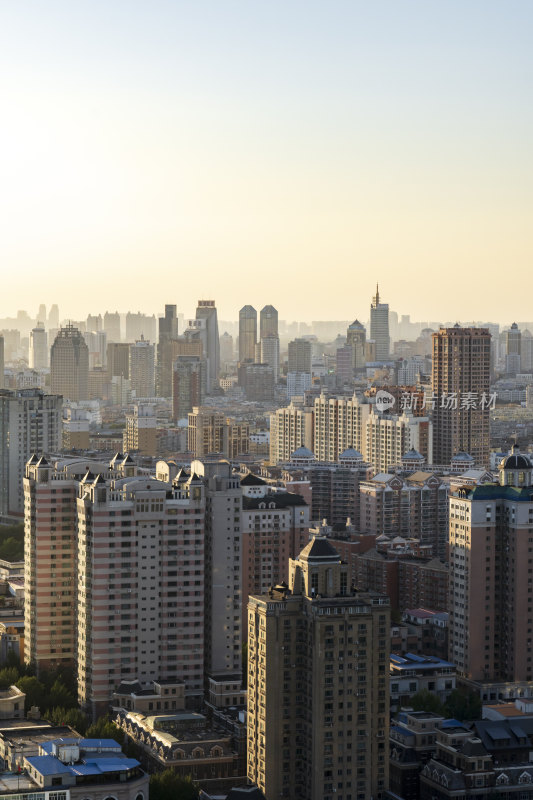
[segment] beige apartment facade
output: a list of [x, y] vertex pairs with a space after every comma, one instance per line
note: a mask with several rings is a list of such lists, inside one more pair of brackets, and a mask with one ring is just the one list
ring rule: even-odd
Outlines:
[[326, 538], [315, 537], [289, 565], [289, 585], [276, 586], [265, 595], [250, 597], [248, 608], [248, 779], [262, 788], [267, 800], [331, 800], [350, 796], [355, 800], [381, 799], [388, 787], [388, 731], [389, 725], [388, 676], [390, 607], [387, 597], [352, 591], [348, 568]]

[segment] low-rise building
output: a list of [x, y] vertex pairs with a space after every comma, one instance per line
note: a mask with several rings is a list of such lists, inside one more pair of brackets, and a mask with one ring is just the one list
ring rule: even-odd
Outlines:
[[122, 753], [120, 745], [113, 740], [101, 739], [81, 739], [76, 736], [48, 742], [42, 745], [38, 755], [29, 755], [24, 757], [23, 766], [29, 779], [34, 782], [36, 795], [40, 792], [53, 789], [56, 794], [54, 800], [82, 800], [89, 794], [93, 800], [148, 800], [149, 786], [149, 778], [136, 759], [128, 758]]
[[453, 663], [437, 658], [408, 653], [404, 656], [390, 654], [390, 696], [391, 708], [399, 708], [403, 705], [408, 705], [411, 697], [422, 690], [427, 690], [443, 702], [447, 700], [450, 694], [456, 687], [456, 669]]
[[138, 745], [143, 752], [143, 760], [151, 771], [172, 768], [177, 775], [184, 777], [190, 776], [206, 788], [211, 784], [228, 778], [231, 783], [237, 783], [239, 778], [244, 782], [245, 778], [239, 771], [239, 757], [234, 745], [231, 733], [216, 731], [203, 714], [183, 711], [151, 715], [120, 709], [114, 721], [124, 730], [129, 740]]

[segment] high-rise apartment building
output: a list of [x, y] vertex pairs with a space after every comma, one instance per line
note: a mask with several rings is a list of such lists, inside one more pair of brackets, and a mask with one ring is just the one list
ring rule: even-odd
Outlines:
[[308, 542], [310, 509], [302, 496], [270, 487], [265, 481], [249, 472], [240, 482], [243, 495], [242, 522], [242, 601], [243, 635], [247, 637], [247, 607], [248, 597], [255, 594], [266, 594], [271, 586], [288, 581], [289, 558], [295, 558]]
[[341, 454], [349, 448], [353, 448], [365, 455], [365, 441], [366, 421], [370, 413], [371, 406], [367, 403], [361, 401], [356, 395], [350, 396], [333, 396], [322, 394], [314, 401], [314, 453], [319, 461], [328, 461], [337, 462]]
[[192, 408], [192, 412], [188, 414], [187, 444], [189, 451], [198, 459], [203, 459], [208, 456], [221, 455], [231, 459], [236, 459], [239, 455], [249, 453], [249, 425], [245, 423], [238, 423], [230, 418], [226, 418], [224, 414], [206, 406]]
[[178, 329], [177, 306], [166, 304], [164, 317], [159, 318], [159, 335], [157, 347], [157, 381], [156, 390], [159, 397], [172, 397], [172, 366], [175, 356], [173, 343], [178, 339]]
[[133, 412], [126, 414], [126, 425], [123, 436], [123, 446], [124, 452], [129, 453], [137, 452], [143, 455], [155, 457], [157, 454], [157, 420], [154, 406], [150, 404], [139, 404], [134, 406]]
[[82, 706], [96, 715], [107, 710], [113, 694], [122, 681], [139, 681], [145, 687], [155, 680], [184, 682], [187, 705], [197, 708], [203, 695], [204, 637], [204, 526], [205, 500], [203, 480], [179, 473], [172, 482], [136, 475], [136, 467], [128, 457], [117, 456], [108, 464], [69, 459], [51, 464], [40, 460], [28, 465], [25, 483], [26, 503], [26, 628], [28, 635], [26, 661], [43, 667], [71, 660], [74, 653], [78, 670], [78, 698]]
[[107, 371], [110, 379], [114, 377], [121, 377], [125, 379], [129, 379], [129, 356], [130, 346], [128, 343], [112, 342], [108, 342], [106, 350]]
[[226, 368], [225, 365], [234, 361], [234, 345], [233, 338], [226, 330], [220, 338], [220, 350], [221, 370], [225, 372]]
[[0, 515], [22, 515], [24, 510], [23, 483], [26, 463], [32, 453], [40, 453], [59, 452], [62, 445], [62, 409], [63, 399], [59, 396], [44, 393], [38, 389], [0, 390]]
[[505, 354], [505, 372], [509, 375], [515, 375], [521, 372], [521, 345], [522, 335], [517, 323], [513, 323], [510, 328], [504, 332]]
[[120, 314], [117, 312], [105, 312], [103, 320], [103, 330], [107, 333], [107, 342], [117, 343], [121, 342], [121, 323]]
[[449, 627], [450, 659], [456, 664], [459, 673], [469, 679], [482, 682], [533, 682], [533, 586], [530, 572], [533, 562], [533, 464], [515, 445], [510, 455], [502, 460], [499, 470], [499, 482], [468, 486], [459, 478], [451, 484], [449, 507], [449, 554], [450, 572]]
[[[76, 665], [77, 656], [76, 621], [77, 597], [77, 532], [76, 501], [79, 480], [72, 473], [55, 465], [44, 457], [34, 455], [27, 463], [23, 482], [25, 531], [25, 661], [34, 665], [38, 671]], [[104, 470], [103, 464], [98, 468]]]
[[155, 316], [148, 316], [140, 312], [134, 313], [129, 311], [126, 315], [125, 342], [132, 343], [143, 338], [149, 341], [156, 341], [157, 335], [157, 328]]
[[266, 363], [258, 363], [246, 362], [239, 365], [238, 373], [239, 379], [239, 383], [243, 388], [246, 394], [246, 398], [251, 401], [262, 402], [272, 402], [274, 399], [274, 388], [276, 380], [273, 367]]
[[316, 537], [303, 549], [298, 558], [289, 560], [289, 586], [276, 586], [263, 595], [250, 597], [248, 607], [248, 779], [260, 787], [268, 800], [284, 797], [293, 800], [330, 800], [350, 796], [356, 800], [381, 799], [388, 787], [389, 669], [389, 639], [390, 609], [387, 597], [355, 592], [351, 586], [349, 568], [326, 539]]
[[224, 450], [224, 432], [226, 419], [223, 413], [207, 406], [193, 407], [192, 412], [188, 414], [188, 450], [198, 459], [215, 454], [222, 454]]
[[47, 369], [49, 361], [48, 337], [43, 323], [39, 323], [30, 333], [28, 365], [32, 369]]
[[205, 492], [205, 650], [205, 669], [213, 692], [213, 686], [233, 677], [240, 684], [242, 673], [241, 655], [242, 639], [241, 616], [242, 588], [241, 584], [242, 562], [241, 523], [242, 495], [239, 476], [233, 474], [230, 463], [216, 458], [196, 460], [191, 463], [191, 475], [196, 479], [201, 479]]
[[[359, 531], [360, 505], [360, 488], [363, 482], [368, 478], [371, 471], [371, 466], [363, 460], [363, 456], [352, 448], [340, 455], [338, 464], [314, 464], [305, 472], [311, 486], [312, 508], [311, 520], [325, 520], [331, 526], [346, 525], [348, 518], [355, 531]], [[361, 529], [366, 532], [364, 525]]]
[[261, 339], [267, 336], [272, 335], [279, 336], [278, 323], [278, 311], [271, 305], [265, 305], [260, 313], [260, 329], [259, 334]]
[[311, 382], [312, 380], [310, 372], [287, 372], [287, 398], [290, 402], [295, 397], [303, 397], [307, 391], [311, 388]]
[[418, 416], [406, 411], [398, 415], [377, 411], [373, 404], [370, 413], [365, 421], [364, 436], [361, 449], [366, 460], [372, 464], [377, 472], [387, 473], [391, 467], [400, 464], [404, 454], [411, 450], [415, 450], [423, 455], [426, 463], [433, 463], [432, 452], [433, 443], [432, 424], [428, 417]]
[[446, 561], [448, 546], [448, 484], [440, 477], [433, 473], [419, 471], [405, 477], [395, 474], [379, 474], [372, 478], [362, 481], [359, 488], [360, 508], [360, 530], [378, 536], [384, 535], [418, 539], [422, 545], [428, 544], [432, 545], [432, 555]]
[[255, 361], [255, 348], [257, 340], [257, 311], [250, 305], [245, 305], [239, 312], [239, 361], [242, 362], [249, 360]]
[[4, 337], [0, 335], [0, 389], [4, 389], [4, 367], [5, 363], [4, 344]]
[[80, 331], [70, 323], [60, 329], [51, 348], [50, 361], [50, 385], [52, 394], [62, 395], [65, 400], [76, 402], [89, 399], [88, 386], [89, 362], [89, 349]]
[[207, 360], [208, 388], [208, 392], [217, 385], [218, 376], [220, 371], [220, 346], [217, 313], [214, 300], [199, 300], [196, 312], [196, 319], [205, 321], [205, 333], [203, 334], [204, 348], [204, 356]]
[[471, 455], [479, 466], [488, 466], [490, 444], [489, 411], [491, 356], [491, 336], [487, 328], [462, 328], [458, 324], [452, 328], [442, 328], [432, 335], [433, 350], [432, 365], [432, 387], [435, 400], [432, 416], [433, 428], [433, 463], [448, 464], [456, 453], [462, 451]]
[[85, 331], [103, 331], [103, 323], [101, 314], [95, 315], [88, 314], [87, 318]]
[[88, 347], [89, 353], [89, 370], [100, 369], [106, 369], [107, 341], [107, 334], [102, 330], [88, 330], [82, 334]]
[[151, 398], [155, 396], [155, 347], [147, 341], [142, 338], [129, 346], [129, 372], [131, 387], [138, 398]]
[[63, 410], [62, 431], [62, 448], [64, 451], [75, 450], [88, 450], [90, 445], [90, 415], [88, 410], [74, 406], [64, 406]]
[[48, 330], [54, 330], [59, 328], [59, 310], [57, 304], [51, 305], [48, 317]]
[[302, 446], [313, 451], [313, 409], [293, 402], [288, 407], [280, 408], [270, 416], [270, 453], [269, 458], [270, 464], [274, 466], [279, 463], [288, 463], [293, 452]]
[[272, 368], [275, 382], [277, 382], [279, 378], [279, 366], [280, 350], [279, 337], [274, 334], [268, 334], [260, 339], [260, 362], [267, 364]]
[[288, 349], [288, 372], [299, 372], [311, 374], [312, 368], [312, 346], [310, 341], [306, 339], [300, 338], [289, 342]]
[[370, 339], [375, 342], [375, 353], [376, 361], [387, 361], [390, 356], [389, 312], [389, 305], [380, 302], [379, 287], [377, 286], [375, 295], [372, 300], [370, 312]]
[[172, 389], [172, 415], [175, 422], [185, 417], [192, 412], [194, 406], [201, 406], [204, 401], [206, 392], [207, 374], [206, 363], [204, 359], [196, 356], [180, 356], [173, 362]]

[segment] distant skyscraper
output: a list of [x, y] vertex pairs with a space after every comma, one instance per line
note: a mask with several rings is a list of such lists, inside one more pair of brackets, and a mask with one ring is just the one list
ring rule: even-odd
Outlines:
[[239, 360], [241, 363], [247, 360], [255, 361], [255, 347], [257, 340], [257, 312], [251, 305], [247, 305], [240, 309], [239, 316]]
[[66, 327], [60, 329], [52, 346], [51, 351], [50, 372], [51, 390], [53, 394], [62, 395], [64, 399], [76, 402], [89, 399], [88, 386], [89, 362], [89, 349], [82, 335], [78, 329], [69, 323]]
[[248, 604], [248, 700], [247, 719], [248, 779], [261, 788], [268, 800], [285, 797], [297, 800], [332, 800], [337, 797], [359, 800], [382, 800], [388, 787], [389, 675], [390, 608], [388, 597], [358, 592], [351, 587], [350, 568], [326, 539], [315, 537], [289, 565], [289, 584], [272, 587], [267, 594], [250, 596]]
[[199, 300], [196, 312], [196, 320], [205, 320], [205, 339], [204, 356], [207, 360], [208, 380], [208, 391], [210, 391], [216, 386], [220, 369], [220, 347], [218, 326], [217, 313], [214, 300]]
[[43, 323], [41, 324], [45, 325], [47, 320], [46, 306], [43, 304], [41, 304], [38, 311], [37, 316], [37, 321]]
[[366, 363], [366, 328], [356, 319], [348, 328], [346, 337], [347, 345], [351, 347], [352, 353], [352, 369], [357, 369], [363, 367]]
[[101, 313], [97, 315], [88, 315], [86, 323], [86, 331], [100, 331], [103, 329], [103, 325]]
[[126, 315], [126, 333], [125, 340], [130, 343], [137, 341], [143, 338], [148, 341], [156, 341], [157, 335], [157, 329], [155, 317], [151, 317], [139, 312], [135, 313], [129, 312]]
[[141, 339], [129, 347], [129, 371], [131, 387], [135, 393], [137, 398], [150, 398], [155, 396], [155, 347], [148, 341]]
[[104, 314], [103, 325], [104, 330], [106, 333], [108, 342], [118, 343], [121, 342], [121, 325], [120, 314], [117, 312], [107, 312]]
[[278, 336], [274, 334], [268, 334], [260, 339], [260, 362], [265, 363], [272, 367], [274, 374], [274, 379], [276, 383], [279, 379], [279, 357], [280, 349]]
[[0, 335], [0, 389], [4, 389], [4, 368], [5, 364], [4, 345], [4, 337]]
[[[221, 365], [225, 364], [234, 360], [234, 347], [233, 338], [228, 332], [224, 332], [220, 338], [220, 355]], [[223, 365], [222, 369], [224, 369]]]
[[288, 372], [299, 372], [311, 374], [312, 354], [312, 346], [310, 340], [299, 338], [289, 342], [288, 348]]
[[30, 332], [29, 353], [29, 367], [33, 369], [44, 369], [48, 367], [48, 337], [43, 323], [40, 320], [38, 326]]
[[121, 377], [129, 380], [129, 352], [130, 346], [128, 343], [114, 342], [108, 342], [106, 352], [107, 366], [109, 377]]
[[512, 323], [511, 328], [504, 332], [505, 350], [505, 372], [510, 375], [515, 375], [521, 371], [521, 332], [516, 323]]
[[48, 329], [51, 330], [57, 329], [59, 326], [59, 310], [57, 304], [53, 304], [50, 308], [48, 319]]
[[389, 315], [389, 305], [380, 302], [379, 287], [377, 286], [375, 295], [372, 301], [370, 313], [370, 338], [375, 341], [376, 351], [376, 361], [388, 361], [390, 354]]
[[157, 395], [161, 397], [171, 397], [172, 393], [172, 366], [175, 355], [174, 343], [178, 337], [178, 329], [177, 306], [167, 304], [165, 307], [165, 316], [159, 318], [159, 336], [157, 348]]
[[173, 419], [177, 421], [186, 417], [192, 412], [194, 406], [202, 406], [206, 392], [206, 360], [197, 356], [180, 356], [173, 362], [172, 387], [172, 405]]
[[267, 305], [260, 311], [260, 338], [263, 338], [269, 335], [273, 334], [277, 336], [279, 335], [278, 324], [278, 311], [271, 305]]
[[23, 480], [26, 461], [33, 452], [59, 452], [62, 446], [62, 398], [55, 395], [46, 394], [38, 389], [24, 389], [15, 391], [1, 390], [0, 395], [0, 515], [12, 514], [21, 515], [24, 509], [23, 494]]
[[432, 387], [436, 405], [432, 412], [433, 426], [433, 460], [435, 464], [449, 464], [455, 454], [462, 451], [471, 455], [479, 467], [488, 465], [490, 445], [489, 418], [491, 336], [487, 328], [462, 328], [458, 325], [452, 328], [442, 328], [432, 335], [433, 347], [432, 370]]

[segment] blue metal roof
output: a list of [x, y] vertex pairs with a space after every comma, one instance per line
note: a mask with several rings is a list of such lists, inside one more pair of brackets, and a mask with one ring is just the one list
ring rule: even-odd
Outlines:
[[88, 766], [95, 766], [102, 772], [108, 772], [123, 771], [140, 766], [140, 764], [136, 759], [126, 758], [94, 758], [90, 759], [86, 759], [84, 763]]
[[120, 750], [121, 748], [119, 744], [115, 740], [111, 739], [91, 739], [82, 739], [78, 742], [81, 749], [115, 749]]
[[67, 774], [71, 772], [70, 768], [53, 756], [30, 756], [25, 759], [38, 773], [44, 776], [62, 774]]
[[103, 772], [95, 765], [79, 764], [71, 767], [73, 774], [82, 776], [87, 775], [99, 775]]

